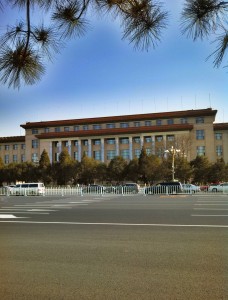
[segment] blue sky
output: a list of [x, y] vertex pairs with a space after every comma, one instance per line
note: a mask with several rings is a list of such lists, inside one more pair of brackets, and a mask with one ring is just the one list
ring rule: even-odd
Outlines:
[[[166, 0], [164, 4], [165, 8], [170, 11], [168, 27], [163, 33], [161, 41], [155, 50], [151, 48], [148, 52], [136, 51], [127, 41], [121, 39], [121, 29], [118, 22], [108, 17], [101, 19], [92, 16], [91, 29], [85, 36], [67, 43], [65, 48], [56, 57], [53, 63], [47, 62], [45, 76], [34, 86], [22, 86], [20, 90], [10, 89], [6, 86], [0, 85], [0, 136], [15, 136], [25, 134], [20, 125], [26, 122], [94, 117], [181, 110], [206, 108], [211, 107], [218, 110], [216, 122], [228, 122], [228, 103], [227, 99], [228, 91], [228, 68], [213, 68], [212, 60], [206, 61], [207, 56], [213, 52], [214, 46], [209, 40], [195, 42], [181, 35], [180, 28], [180, 12], [183, 4], [183, 0], [170, 1]], [[12, 12], [6, 11], [0, 22], [0, 29], [2, 34], [4, 23], [10, 23], [13, 17]]]

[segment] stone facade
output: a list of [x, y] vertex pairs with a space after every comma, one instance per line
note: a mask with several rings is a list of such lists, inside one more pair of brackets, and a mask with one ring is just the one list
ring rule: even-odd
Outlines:
[[214, 123], [217, 110], [209, 109], [179, 111], [104, 117], [64, 120], [33, 122], [28, 122], [20, 126], [25, 129], [25, 136], [15, 137], [4, 137], [0, 138], [0, 156], [5, 164], [16, 162], [29, 161], [38, 162], [42, 152], [45, 148], [52, 162], [58, 161], [59, 154], [65, 147], [73, 159], [80, 161], [84, 153], [89, 157], [92, 157], [99, 161], [107, 163], [116, 156], [121, 154], [127, 161], [139, 156], [143, 146], [148, 154], [154, 154], [161, 157], [171, 147], [178, 148], [183, 155], [189, 160], [193, 159], [198, 155], [206, 155], [211, 162], [215, 162], [219, 158], [223, 158], [228, 164], [228, 123]]

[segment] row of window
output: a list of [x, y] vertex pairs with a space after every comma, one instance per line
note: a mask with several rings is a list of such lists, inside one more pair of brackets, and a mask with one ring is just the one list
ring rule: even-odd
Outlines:
[[[128, 149], [122, 149], [124, 150], [120, 150], [120, 156], [127, 160], [130, 159], [130, 150]], [[116, 151], [114, 150], [107, 150], [106, 153], [106, 160], [110, 160], [116, 157]], [[205, 146], [197, 146], [197, 155], [204, 156], [206, 155]], [[101, 151], [99, 150], [97, 151], [93, 151], [93, 158], [100, 161], [102, 159], [101, 156]], [[223, 150], [221, 145], [217, 145], [219, 146], [216, 146], [216, 156], [221, 157], [223, 153]], [[32, 162], [37, 163], [39, 160], [38, 153], [33, 153], [31, 158]], [[8, 153], [4, 157], [4, 161], [5, 165], [10, 163], [10, 158]], [[134, 152], [134, 157], [135, 157], [139, 158], [141, 151], [141, 149], [135, 149]], [[79, 160], [79, 155], [77, 151], [76, 150], [73, 154], [74, 161], [75, 160]], [[13, 155], [12, 158], [14, 163], [18, 163], [19, 159], [18, 155]], [[145, 148], [147, 155], [149, 155], [153, 152], [151, 148]], [[23, 153], [20, 157], [20, 162], [25, 162], [25, 156]], [[59, 153], [55, 153], [55, 161], [59, 160], [58, 159]], [[157, 155], [161, 156], [163, 154], [158, 151]], [[88, 152], [85, 151], [85, 153], [88, 157]]]
[[[151, 120], [141, 121], [135, 121], [134, 123], [134, 127], [146, 126], [150, 126], [154, 124], [158, 126], [168, 124], [166, 125], [170, 125], [174, 124], [174, 119], [168, 119], [166, 120], [162, 119], [158, 119], [153, 122]], [[108, 123], [105, 125], [106, 129], [119, 128], [126, 128], [130, 127], [130, 123], [128, 122], [121, 122], [118, 127], [116, 123]], [[92, 128], [87, 124], [83, 125], [77, 125], [73, 126], [73, 130], [75, 131], [82, 130], [89, 130]], [[54, 130], [55, 132], [59, 132], [62, 130], [66, 132], [70, 131], [72, 129], [68, 126], [64, 126], [63, 128], [59, 127], [55, 127]], [[93, 124], [92, 127], [93, 130], [98, 130], [104, 128], [101, 124]], [[195, 123], [198, 124], [204, 123], [204, 117], [199, 117], [195, 118]], [[180, 124], [186, 124], [188, 123], [188, 119], [186, 118], [181, 118], [180, 120]], [[32, 134], [38, 134], [39, 130], [37, 128], [33, 128], [35, 129], [32, 129]], [[47, 127], [43, 129], [45, 134], [46, 133], [50, 132], [50, 128]]]
[[[204, 140], [205, 138], [205, 131], [203, 130], [196, 130], [196, 139], [199, 140]], [[25, 151], [25, 144], [13, 144], [11, 149], [15, 150], [19, 149], [19, 145], [23, 151], [24, 149]], [[32, 147], [33, 149], [38, 148], [39, 144], [39, 139], [34, 139], [36, 140], [32, 140]], [[127, 137], [125, 138], [119, 138], [120, 143], [123, 144], [129, 144], [129, 138]], [[116, 142], [115, 138], [109, 138], [104, 141], [108, 144], [115, 144]], [[93, 145], [100, 145], [101, 143], [101, 139], [93, 139], [92, 141]], [[222, 138], [222, 133], [215, 133], [215, 139], [217, 140], [221, 140]], [[163, 137], [164, 136], [160, 135], [159, 136], [155, 136], [155, 141], [159, 142], [163, 141]], [[144, 137], [144, 143], [148, 143], [152, 142], [152, 139], [149, 135], [148, 137]], [[174, 141], [174, 135], [167, 135], [166, 137], [167, 141]], [[133, 139], [132, 139], [134, 143], [140, 143], [141, 141], [140, 137], [133, 137]], [[89, 140], [82, 140], [82, 145], [83, 145], [87, 146], [89, 142], [87, 141]], [[4, 145], [4, 149], [6, 150], [10, 150], [10, 145]], [[68, 147], [68, 141], [64, 141], [62, 146]], [[74, 146], [78, 146], [78, 141], [76, 140], [77, 141], [73, 141]], [[54, 147], [58, 147], [58, 142], [56, 142]], [[0, 151], [1, 149], [1, 144], [0, 146]]]
[[[25, 150], [25, 144], [13, 144], [12, 147], [13, 150], [18, 150], [19, 148], [19, 147], [23, 150]], [[3, 146], [4, 148], [4, 150], [10, 150], [10, 146], [12, 146], [7, 144]], [[0, 151], [2, 147], [1, 146], [3, 145], [0, 145]]]
[[[116, 144], [116, 139], [114, 138], [107, 138], [109, 139], [105, 139], [105, 143], [110, 145], [115, 144]], [[121, 144], [128, 144], [130, 143], [130, 139], [127, 137], [125, 138], [119, 138], [120, 145]], [[95, 145], [101, 145], [102, 142], [101, 139], [92, 139], [92, 144]], [[135, 143], [141, 144], [141, 140], [140, 137], [133, 137], [132, 140]], [[144, 142], [147, 143], [151, 143], [152, 141], [152, 137], [148, 136], [149, 137], [144, 137]], [[174, 135], [171, 135], [167, 136], [167, 141], [173, 141], [175, 140]], [[163, 140], [163, 136], [155, 136], [155, 141], [159, 142]], [[82, 145], [87, 146], [88, 146], [89, 142], [89, 140], [81, 140]], [[63, 141], [62, 144], [64, 147], [68, 147], [69, 146], [69, 142], [67, 141]], [[78, 140], [74, 140], [76, 141], [72, 141], [72, 143], [74, 146], [78, 146], [79, 142]], [[59, 142], [55, 142], [55, 147], [59, 147], [60, 146]]]
[[[197, 146], [197, 155], [201, 156], [205, 156], [206, 154], [205, 146]], [[221, 145], [217, 145], [216, 148], [216, 153], [217, 157], [221, 157], [223, 154], [223, 149]]]
[[[18, 155], [13, 155], [12, 158], [13, 163], [25, 162], [26, 160], [25, 161], [25, 156], [23, 153], [20, 157], [20, 162], [19, 159]], [[9, 154], [6, 154], [4, 157], [4, 162], [5, 164], [9, 164], [10, 163], [10, 159]]]

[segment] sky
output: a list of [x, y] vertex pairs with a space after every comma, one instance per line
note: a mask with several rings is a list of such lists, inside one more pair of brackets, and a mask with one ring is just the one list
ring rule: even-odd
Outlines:
[[[184, 0], [166, 0], [163, 7], [169, 11], [168, 27], [164, 30], [160, 42], [155, 49], [151, 48], [147, 51], [138, 51], [126, 40], [122, 40], [122, 34], [120, 23], [109, 16], [102, 18], [90, 16], [90, 22], [91, 28], [85, 36], [67, 43], [61, 53], [56, 55], [54, 61], [46, 63], [46, 73], [37, 84], [30, 86], [22, 86], [18, 91], [0, 84], [0, 137], [24, 135], [24, 131], [19, 125], [29, 122], [72, 119], [147, 113], [195, 109], [204, 109], [210, 107], [217, 110], [216, 122], [228, 122], [228, 68], [213, 68], [213, 59], [205, 60], [215, 49], [212, 39], [194, 42], [181, 34], [180, 25], [180, 15]], [[2, 34], [6, 24], [14, 24], [15, 14], [10, 10], [6, 10], [0, 18], [0, 33]]]

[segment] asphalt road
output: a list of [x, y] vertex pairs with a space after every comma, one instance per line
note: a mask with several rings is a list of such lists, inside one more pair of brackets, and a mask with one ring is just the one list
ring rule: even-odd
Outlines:
[[0, 300], [60, 299], [108, 299], [112, 300], [127, 299], [162, 299], [166, 300], [183, 299], [228, 299], [228, 195], [218, 195], [206, 195], [200, 196], [121, 196], [117, 197], [107, 196], [59, 197], [0, 197]]

